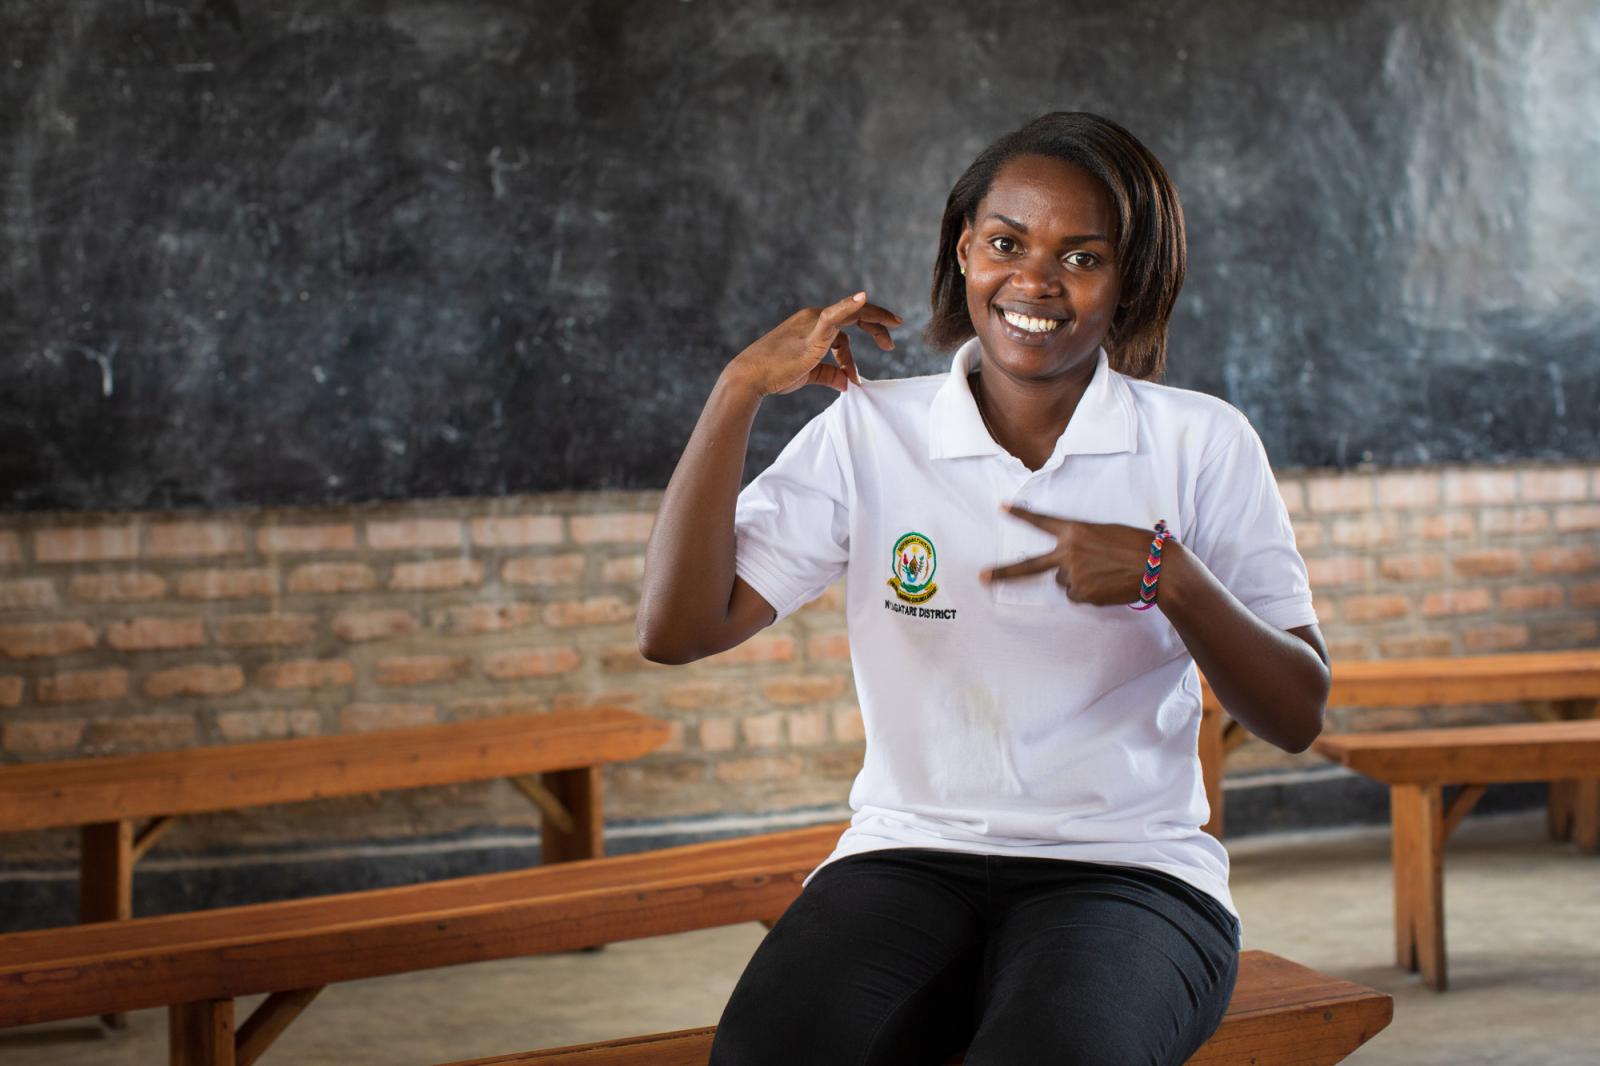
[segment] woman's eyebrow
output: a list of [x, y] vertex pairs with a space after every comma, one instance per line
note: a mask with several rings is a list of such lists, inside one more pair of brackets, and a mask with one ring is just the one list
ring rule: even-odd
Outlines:
[[[1016, 230], [1025, 234], [1029, 232], [1028, 227], [1019, 221], [995, 212], [990, 212], [985, 219], [995, 219]], [[1071, 235], [1063, 238], [1061, 243], [1083, 243], [1091, 241], [1100, 241], [1106, 243], [1111, 243], [1107, 237], [1102, 234], [1087, 234]]]

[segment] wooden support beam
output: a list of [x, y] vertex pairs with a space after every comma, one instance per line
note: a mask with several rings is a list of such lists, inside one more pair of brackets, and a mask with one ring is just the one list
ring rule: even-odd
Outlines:
[[132, 861], [136, 863], [164, 836], [176, 821], [176, 817], [168, 815], [155, 817], [135, 837], [132, 847]]
[[563, 826], [547, 812], [542, 832], [541, 861], [545, 864], [601, 857], [604, 853], [602, 812], [603, 778], [601, 765], [541, 774], [541, 782], [571, 819]]
[[1229, 718], [1224, 725], [1223, 741], [1226, 752], [1230, 753], [1246, 742], [1250, 735], [1246, 729], [1235, 720]]
[[1579, 850], [1591, 854], [1600, 853], [1600, 778], [1588, 778], [1573, 783], [1573, 793], [1574, 815], [1572, 823], [1572, 837]]
[[571, 834], [575, 827], [572, 815], [562, 803], [540, 780], [531, 776], [524, 775], [513, 777], [509, 779], [540, 811], [546, 826], [554, 825], [560, 832]]
[[1487, 790], [1485, 785], [1465, 785], [1452, 797], [1444, 813], [1440, 845], [1448, 839], [1460, 823]]
[[275, 992], [262, 1002], [238, 1030], [235, 1045], [236, 1049], [234, 1066], [251, 1066], [271, 1044], [326, 986]]
[[169, 1008], [169, 1066], [235, 1066], [234, 1001], [230, 998], [175, 1005]]
[[[133, 827], [129, 820], [87, 824], [80, 829], [80, 922], [87, 923], [126, 920], [132, 917], [132, 876], [134, 861]], [[120, 1012], [101, 1015], [102, 1022], [109, 1028], [117, 1030], [127, 1028], [126, 1016]]]
[[1396, 962], [1404, 971], [1420, 971], [1425, 984], [1437, 991], [1446, 991], [1447, 981], [1443, 922], [1442, 869], [1443, 815], [1441, 786], [1393, 785], [1391, 789], [1392, 823], [1392, 851], [1395, 885]]

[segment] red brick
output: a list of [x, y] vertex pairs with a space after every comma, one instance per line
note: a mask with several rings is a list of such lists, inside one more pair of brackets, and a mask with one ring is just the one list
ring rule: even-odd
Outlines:
[[488, 516], [473, 519], [470, 527], [473, 544], [483, 547], [519, 547], [553, 545], [563, 541], [563, 523], [560, 515], [524, 515], [520, 516]]
[[1600, 639], [1600, 621], [1592, 617], [1576, 620], [1568, 618], [1549, 620], [1532, 620], [1533, 637], [1532, 642], [1536, 648], [1573, 648], [1587, 646]]
[[763, 782], [796, 778], [801, 774], [804, 763], [798, 755], [784, 754], [720, 760], [715, 767], [715, 775], [718, 780], [727, 783]]
[[42, 704], [88, 702], [125, 698], [129, 688], [129, 672], [124, 669], [105, 669], [64, 673], [39, 678], [36, 687], [36, 700]]
[[1390, 545], [1400, 539], [1399, 522], [1391, 515], [1369, 514], [1356, 517], [1335, 520], [1332, 524], [1332, 540], [1337, 545], [1348, 548], [1370, 548]]
[[341, 733], [360, 733], [378, 730], [406, 728], [433, 724], [438, 721], [435, 706], [423, 704], [368, 703], [357, 703], [344, 707], [339, 715]]
[[1527, 553], [1530, 569], [1537, 573], [1576, 573], [1596, 568], [1598, 558], [1595, 548], [1585, 545], [1567, 547], [1530, 548]]
[[1321, 513], [1358, 511], [1365, 512], [1372, 509], [1374, 501], [1372, 479], [1364, 473], [1344, 476], [1327, 476], [1307, 478], [1303, 483], [1307, 494], [1307, 500], [1310, 510]]
[[776, 713], [748, 716], [740, 720], [740, 732], [746, 745], [755, 748], [773, 748], [781, 746], [783, 742], [783, 715]]
[[255, 740], [313, 736], [322, 733], [322, 719], [320, 713], [311, 709], [266, 709], [264, 710], [223, 712], [216, 715], [216, 726], [219, 737], [228, 742], [246, 742]]
[[1370, 645], [1366, 640], [1358, 638], [1350, 638], [1339, 640], [1329, 640], [1327, 644], [1331, 662], [1367, 660], [1372, 657]]
[[1474, 536], [1476, 528], [1473, 518], [1469, 515], [1454, 513], [1426, 516], [1419, 519], [1416, 529], [1416, 535], [1425, 540], [1442, 540], [1470, 538]]
[[94, 630], [81, 621], [51, 623], [0, 625], [0, 654], [10, 658], [29, 658], [62, 655], [95, 647], [97, 640]]
[[581, 657], [576, 649], [571, 647], [543, 647], [515, 649], [491, 653], [483, 657], [483, 670], [488, 677], [499, 680], [552, 676], [572, 671], [580, 665]]
[[233, 664], [193, 664], [153, 672], [144, 680], [143, 691], [148, 696], [160, 699], [181, 696], [225, 695], [240, 691], [245, 686], [242, 668]]
[[740, 645], [704, 659], [705, 663], [712, 666], [752, 663], [786, 662], [794, 659], [795, 643], [792, 637], [781, 635], [765, 635], [750, 638]]
[[54, 584], [49, 578], [27, 578], [0, 582], [0, 610], [19, 610], [49, 608], [56, 605], [57, 599]]
[[109, 753], [182, 747], [193, 743], [197, 733], [196, 722], [192, 716], [155, 714], [119, 717], [92, 722], [88, 727], [87, 742], [89, 747]]
[[504, 697], [479, 697], [454, 700], [448, 704], [447, 711], [451, 720], [471, 720], [494, 717], [543, 713], [549, 708], [542, 697], [525, 694], [518, 694]]
[[[863, 761], [863, 751], [855, 749], [834, 749], [817, 752], [812, 755], [809, 773], [811, 777], [844, 781], [852, 781], [861, 769]], [[846, 798], [847, 793], [841, 793], [839, 799]]]
[[1555, 518], [1555, 525], [1558, 532], [1571, 532], [1600, 530], [1600, 506], [1588, 505], [1586, 506], [1563, 506], [1556, 509]]
[[10, 675], [0, 675], [0, 707], [14, 707], [20, 705], [24, 685], [22, 677]]
[[1441, 497], [1441, 479], [1437, 473], [1393, 472], [1377, 476], [1375, 482], [1379, 508], [1405, 508], [1428, 507], [1437, 505]]
[[418, 685], [458, 680], [471, 674], [471, 660], [464, 656], [415, 656], [392, 658], [381, 660], [375, 665], [374, 678], [377, 684], [388, 686]]
[[1468, 577], [1482, 577], [1503, 576], [1519, 573], [1522, 568], [1522, 552], [1511, 549], [1495, 549], [1460, 553], [1451, 557], [1450, 563], [1454, 573]]
[[244, 569], [234, 570], [206, 569], [181, 572], [176, 578], [176, 593], [180, 598], [192, 600], [210, 600], [271, 597], [277, 592], [276, 573], [269, 569]]
[[1543, 508], [1487, 509], [1481, 514], [1483, 531], [1486, 536], [1512, 536], [1539, 533], [1548, 529], [1550, 522], [1549, 516]]
[[844, 608], [845, 602], [845, 590], [842, 582], [837, 582], [823, 591], [819, 596], [802, 606], [800, 610], [807, 613], [819, 613], [836, 612]]
[[1292, 516], [1303, 514], [1307, 508], [1305, 488], [1303, 482], [1298, 480], [1289, 480], [1283, 476], [1278, 476], [1277, 487], [1288, 514]]
[[368, 521], [365, 528], [368, 546], [376, 550], [409, 550], [439, 548], [459, 548], [462, 543], [462, 526], [458, 519], [412, 518], [390, 521]]
[[667, 687], [662, 694], [662, 703], [670, 708], [682, 710], [730, 709], [738, 706], [748, 698], [748, 689], [744, 684], [715, 681], [691, 681]]
[[1347, 596], [1342, 602], [1345, 621], [1352, 623], [1360, 623], [1406, 617], [1410, 612], [1410, 602], [1407, 597], [1395, 595]]
[[686, 742], [686, 731], [685, 724], [681, 721], [673, 720], [667, 722], [668, 730], [667, 739], [655, 749], [655, 755], [676, 754], [685, 752]]
[[598, 596], [578, 600], [553, 602], [546, 607], [543, 616], [545, 624], [554, 628], [564, 628], [582, 626], [607, 625], [634, 621], [636, 609], [615, 596]]
[[1560, 608], [1565, 596], [1561, 585], [1553, 584], [1541, 584], [1508, 587], [1501, 590], [1499, 596], [1499, 607], [1503, 610], [1532, 610]]
[[841, 742], [859, 742], [865, 739], [864, 723], [859, 708], [849, 708], [842, 710], [834, 711], [831, 716], [834, 737]]
[[814, 747], [827, 743], [829, 738], [828, 715], [822, 712], [797, 712], [788, 714], [786, 722], [790, 743], [795, 746]]
[[[671, 794], [675, 800], [687, 786], [704, 782], [707, 776], [707, 768], [701, 760], [678, 760], [671, 762], [654, 761], [643, 765], [617, 765], [610, 768], [612, 779], [619, 791], [625, 790], [630, 793], [650, 792], [658, 794]], [[657, 752], [666, 752], [670, 747], [664, 746]]]
[[1600, 582], [1587, 582], [1589, 583], [1576, 584], [1570, 587], [1571, 604], [1575, 607], [1581, 607], [1600, 606]]
[[257, 544], [260, 551], [269, 554], [334, 552], [355, 550], [356, 544], [354, 525], [347, 523], [267, 526], [257, 531]]
[[603, 582], [617, 584], [633, 584], [642, 580], [644, 569], [644, 555], [631, 555], [607, 559], [601, 564], [601, 577]]
[[431, 617], [431, 625], [440, 632], [453, 633], [480, 634], [504, 631], [528, 625], [533, 621], [533, 609], [530, 604], [519, 602], [484, 602], [449, 607], [434, 611]]
[[0, 565], [13, 565], [22, 563], [21, 538], [14, 532], [6, 531], [0, 531]]
[[602, 671], [609, 673], [660, 670], [670, 669], [669, 667], [646, 660], [640, 652], [637, 643], [624, 644], [614, 644], [599, 648], [599, 658]]
[[203, 619], [196, 617], [147, 617], [115, 622], [108, 626], [106, 634], [107, 643], [118, 651], [143, 651], [198, 647], [205, 643]]
[[167, 582], [159, 575], [151, 572], [133, 571], [134, 572], [76, 575], [70, 581], [69, 596], [76, 600], [95, 602], [126, 602], [154, 600], [166, 596]]
[[315, 617], [307, 614], [266, 614], [262, 615], [235, 615], [218, 617], [214, 622], [218, 643], [229, 646], [283, 646], [309, 642], [314, 636]]
[[1445, 498], [1448, 503], [1458, 505], [1476, 505], [1510, 503], [1517, 498], [1517, 476], [1515, 471], [1495, 471], [1451, 470], [1444, 473], [1444, 486]]
[[715, 752], [732, 750], [737, 745], [737, 724], [735, 720], [726, 718], [702, 720], [697, 727], [698, 746], [704, 751]]
[[570, 584], [582, 579], [585, 569], [585, 557], [581, 554], [567, 554], [523, 557], [509, 560], [502, 566], [501, 576], [503, 581], [511, 584], [544, 586]]
[[1462, 638], [1464, 648], [1471, 652], [1485, 652], [1505, 649], [1526, 647], [1529, 643], [1529, 631], [1527, 626], [1514, 624], [1498, 624], [1466, 630]]
[[1320, 547], [1324, 541], [1324, 531], [1320, 522], [1312, 520], [1292, 521], [1292, 528], [1297, 548], [1304, 551]]
[[809, 661], [847, 660], [851, 658], [847, 631], [838, 631], [814, 634], [807, 639], [806, 656]]
[[1439, 592], [1426, 596], [1423, 602], [1422, 611], [1425, 616], [1432, 617], [1459, 614], [1477, 613], [1489, 610], [1491, 606], [1491, 597], [1488, 589], [1479, 588]]
[[273, 689], [306, 689], [347, 686], [354, 683], [354, 667], [348, 660], [290, 660], [265, 665], [257, 672], [256, 683], [260, 686]]
[[81, 743], [86, 723], [80, 720], [57, 720], [53, 721], [35, 721], [9, 722], [0, 727], [0, 742], [8, 753], [25, 756], [42, 755], [55, 755], [75, 751]]
[[335, 635], [348, 642], [362, 642], [392, 638], [407, 635], [417, 631], [420, 626], [415, 615], [401, 610], [374, 610], [370, 611], [346, 611], [335, 615], [331, 621], [330, 626]]
[[643, 701], [641, 694], [636, 691], [614, 690], [594, 691], [566, 691], [558, 692], [551, 701], [551, 709], [556, 711], [585, 710], [606, 707], [613, 707], [636, 712], [642, 711]]
[[389, 581], [389, 588], [402, 591], [446, 590], [479, 585], [483, 581], [484, 567], [481, 561], [467, 559], [451, 558], [405, 563], [395, 566]]
[[1380, 562], [1380, 574], [1384, 579], [1392, 581], [1433, 581], [1442, 577], [1445, 569], [1443, 557], [1437, 554], [1425, 554], [1421, 555], [1403, 555], [1385, 556]]
[[780, 705], [801, 705], [832, 699], [844, 694], [848, 687], [848, 678], [841, 675], [821, 675], [817, 676], [792, 676], [771, 678], [763, 682], [761, 688], [762, 693], [769, 702]]
[[139, 551], [137, 525], [121, 526], [45, 528], [34, 530], [34, 559], [39, 563], [91, 562], [128, 560], [136, 558]]
[[356, 563], [312, 563], [300, 566], [291, 571], [287, 580], [288, 590], [292, 593], [340, 593], [367, 591], [377, 587], [377, 578], [370, 566]]
[[1454, 651], [1451, 637], [1444, 634], [1414, 634], [1382, 638], [1379, 643], [1384, 658], [1403, 658], [1442, 657], [1450, 654]]
[[1540, 502], [1560, 502], [1585, 500], [1589, 498], [1588, 484], [1589, 472], [1581, 467], [1551, 469], [1522, 470], [1520, 480], [1520, 497], [1526, 500]]
[[1306, 560], [1310, 583], [1317, 587], [1328, 587], [1370, 582], [1373, 577], [1374, 566], [1371, 558], [1360, 556], [1333, 556]]
[[648, 540], [655, 516], [652, 512], [574, 515], [568, 520], [573, 540], [580, 544], [630, 542], [642, 543]]
[[149, 527], [148, 554], [154, 557], [170, 558], [191, 557], [213, 557], [247, 552], [247, 539], [241, 526], [231, 522], [201, 521], [189, 522], [155, 523]]

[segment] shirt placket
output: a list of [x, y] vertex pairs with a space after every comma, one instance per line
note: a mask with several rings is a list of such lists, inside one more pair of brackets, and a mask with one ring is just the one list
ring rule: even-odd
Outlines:
[[[1036, 472], [1030, 471], [1012, 456], [1006, 456], [1012, 469], [1002, 468], [997, 478], [998, 500], [995, 510], [995, 545], [994, 566], [1009, 565], [1040, 555], [1055, 546], [1055, 538], [1027, 522], [1001, 512], [998, 503], [1008, 502], [1035, 512], [1050, 513], [1050, 507], [1045, 503], [1047, 486], [1058, 464], [1050, 463]], [[1059, 595], [1053, 571], [993, 582], [990, 592], [996, 604], [1016, 606], [1038, 606], [1051, 604]]]

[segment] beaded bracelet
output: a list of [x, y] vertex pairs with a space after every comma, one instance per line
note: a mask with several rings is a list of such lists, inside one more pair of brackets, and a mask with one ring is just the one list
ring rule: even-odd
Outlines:
[[1161, 567], [1161, 558], [1163, 543], [1170, 535], [1164, 520], [1160, 520], [1154, 526], [1154, 537], [1147, 560], [1141, 586], [1139, 604], [1129, 604], [1130, 608], [1136, 610], [1147, 610], [1155, 605], [1158, 583]]

